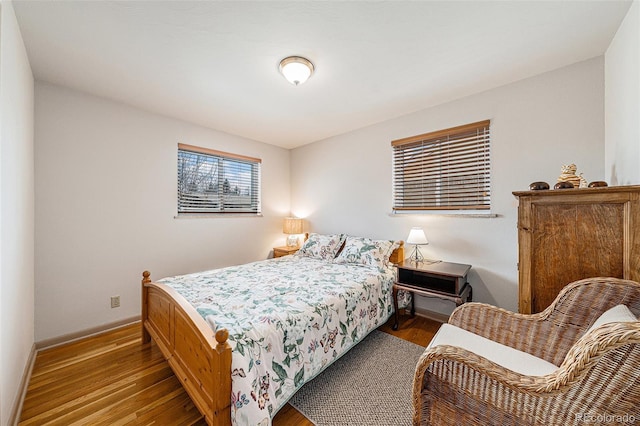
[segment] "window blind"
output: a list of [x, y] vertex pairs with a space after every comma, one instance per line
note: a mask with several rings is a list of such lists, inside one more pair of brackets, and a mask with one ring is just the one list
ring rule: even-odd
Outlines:
[[260, 173], [261, 159], [249, 157], [183, 144], [178, 144], [178, 213], [250, 213], [257, 214], [261, 213], [260, 192]]
[[393, 141], [393, 211], [446, 210], [483, 210], [490, 209], [490, 121], [488, 120]]

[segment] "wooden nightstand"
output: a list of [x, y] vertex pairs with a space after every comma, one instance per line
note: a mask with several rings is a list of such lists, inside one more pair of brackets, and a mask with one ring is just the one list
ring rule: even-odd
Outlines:
[[300, 246], [289, 247], [291, 246], [282, 246], [278, 247], [274, 247], [273, 250], [273, 257], [276, 258], [292, 254], [299, 250]]
[[411, 315], [415, 315], [415, 295], [434, 297], [455, 302], [457, 306], [472, 300], [472, 288], [467, 282], [467, 275], [472, 265], [443, 262], [430, 263], [426, 262], [415, 262], [410, 259], [406, 259], [397, 265], [397, 280], [393, 287], [393, 296], [395, 312], [395, 321], [393, 329], [397, 330], [399, 316], [398, 312], [397, 293], [399, 289], [412, 292]]

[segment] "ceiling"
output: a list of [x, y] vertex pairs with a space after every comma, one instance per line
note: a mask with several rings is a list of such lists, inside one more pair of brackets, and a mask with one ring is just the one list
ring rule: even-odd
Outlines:
[[[331, 1], [48, 1], [14, 0], [13, 4], [36, 80], [54, 83], [225, 132], [287, 148], [299, 146], [512, 82], [603, 54], [631, 4], [630, 0], [582, 1]], [[314, 62], [316, 73], [303, 85], [296, 87], [286, 81], [277, 70], [281, 58], [299, 54]]]

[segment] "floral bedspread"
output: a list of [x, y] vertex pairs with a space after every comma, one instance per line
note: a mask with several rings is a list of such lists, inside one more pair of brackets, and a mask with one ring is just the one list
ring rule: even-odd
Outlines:
[[392, 291], [394, 272], [391, 268], [382, 273], [376, 268], [347, 264], [335, 264], [330, 261], [298, 256], [286, 256], [280, 258], [204, 272], [163, 279], [159, 281], [174, 288], [193, 305], [214, 330], [227, 327], [232, 351], [232, 422], [236, 425], [270, 425], [272, 417], [306, 381], [310, 380], [374, 329], [385, 322], [393, 312]]

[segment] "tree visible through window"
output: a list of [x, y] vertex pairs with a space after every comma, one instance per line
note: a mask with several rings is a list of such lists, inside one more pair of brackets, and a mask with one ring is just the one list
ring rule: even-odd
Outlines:
[[178, 213], [252, 213], [257, 214], [261, 213], [260, 200], [260, 159], [243, 156], [178, 143]]
[[393, 141], [393, 210], [399, 212], [429, 210], [481, 210], [490, 209], [490, 121], [488, 120]]

